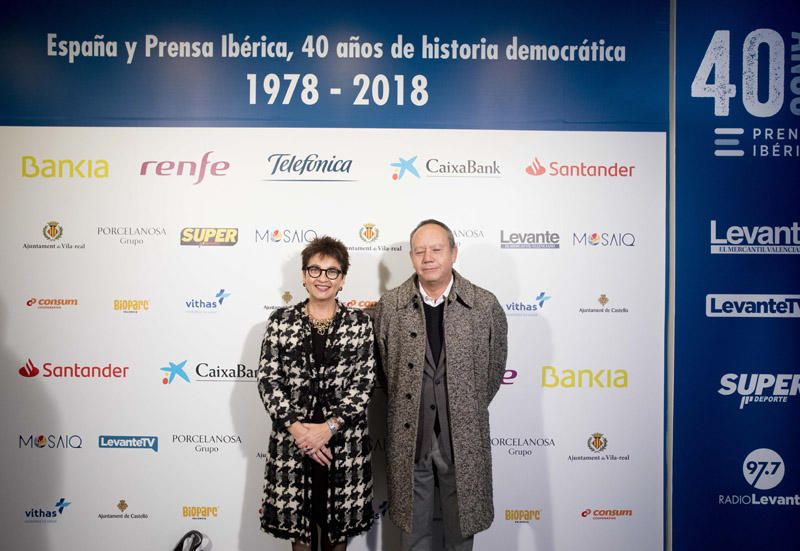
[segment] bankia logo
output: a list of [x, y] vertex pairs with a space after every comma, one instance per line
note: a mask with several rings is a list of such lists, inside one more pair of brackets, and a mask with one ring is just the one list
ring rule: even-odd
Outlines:
[[100, 435], [98, 438], [98, 447], [102, 449], [149, 449], [154, 452], [158, 452], [159, 440], [157, 436], [132, 436], [110, 435]]
[[626, 178], [633, 177], [636, 165], [622, 163], [618, 161], [611, 163], [575, 161], [566, 162], [554, 161], [542, 163], [535, 154], [524, 167], [524, 173], [534, 177], [544, 176], [561, 177], [593, 177]]
[[794, 373], [773, 374], [769, 373], [725, 373], [720, 380], [720, 388], [716, 391], [723, 396], [735, 396], [739, 398], [739, 406], [740, 410], [751, 404], [761, 404], [784, 405], [788, 403], [790, 398], [794, 399], [800, 395], [800, 374]]
[[262, 244], [293, 244], [304, 245], [309, 243], [318, 237], [317, 231], [312, 228], [264, 228], [263, 230], [255, 229], [255, 242]]
[[[233, 366], [213, 365], [206, 362], [200, 362], [195, 364], [192, 370], [194, 374], [194, 379], [199, 382], [255, 382], [257, 370], [248, 368], [245, 364], [241, 363], [234, 364]], [[175, 381], [177, 377], [188, 383], [192, 382], [186, 371], [188, 360], [184, 360], [180, 362], [174, 362], [170, 361], [168, 366], [160, 367], [160, 371], [166, 372], [162, 376], [161, 382], [165, 385], [170, 385]]]
[[588, 368], [580, 369], [559, 369], [553, 366], [543, 366], [541, 372], [541, 388], [582, 389], [598, 389], [602, 390], [615, 389], [626, 389], [629, 385], [628, 372], [624, 369], [592, 369]]
[[545, 291], [540, 291], [536, 296], [532, 302], [518, 301], [504, 303], [504, 307], [506, 311], [506, 316], [536, 316], [543, 308], [546, 302], [552, 298], [549, 294], [548, 296]]
[[707, 294], [706, 299], [706, 317], [754, 317], [793, 318], [800, 317], [800, 295], [737, 294]]
[[[786, 469], [784, 461], [779, 453], [769, 448], [760, 448], [752, 451], [745, 457], [742, 466], [742, 474], [747, 484], [754, 489], [763, 492], [772, 490], [780, 485], [786, 473]], [[789, 495], [759, 494], [754, 492], [747, 494], [718, 494], [717, 505], [750, 506], [768, 507], [772, 506], [783, 507], [787, 506], [794, 507], [800, 506], [800, 495], [795, 491]]]
[[204, 299], [198, 298], [186, 299], [185, 304], [186, 312], [191, 313], [217, 313], [224, 303], [227, 298], [231, 296], [231, 292], [228, 292], [223, 288], [216, 293], [213, 298]]
[[189, 246], [235, 246], [238, 242], [238, 228], [206, 227], [186, 227], [181, 230], [180, 245]]
[[[791, 225], [777, 226], [749, 226], [731, 225], [723, 230], [717, 227], [717, 220], [710, 220], [710, 254], [800, 254], [800, 226], [796, 220]], [[724, 231], [724, 235], [720, 236], [720, 231]]]
[[632, 247], [636, 245], [636, 236], [630, 232], [586, 232], [582, 233], [573, 233], [573, 246], [580, 246], [604, 248], [605, 247]]
[[69, 180], [73, 179], [82, 180], [100, 180], [109, 178], [109, 164], [107, 160], [101, 159], [55, 159], [41, 158], [34, 156], [27, 155], [21, 157], [21, 177], [29, 179], [40, 178], [44, 179]]
[[500, 249], [560, 249], [560, 237], [559, 233], [548, 230], [535, 232], [517, 232], [502, 230], [500, 232]]
[[41, 298], [33, 297], [26, 301], [26, 306], [33, 308], [52, 310], [62, 309], [68, 307], [75, 307], [79, 305], [78, 299], [70, 298], [57, 298], [53, 297], [47, 298]]
[[115, 365], [110, 362], [104, 365], [87, 365], [76, 362], [69, 365], [60, 365], [49, 362], [43, 363], [41, 370], [35, 364], [30, 357], [27, 361], [18, 371], [20, 375], [26, 378], [32, 378], [37, 377], [43, 371], [42, 379], [125, 379], [128, 375], [129, 366], [121, 366]]
[[81, 436], [76, 434], [41, 434], [37, 435], [31, 434], [19, 434], [18, 448], [41, 449], [81, 449], [83, 446], [83, 440]]
[[399, 160], [389, 164], [393, 169], [391, 175], [392, 180], [397, 181], [402, 179], [407, 173], [413, 175], [419, 180], [420, 176], [415, 164], [414, 164], [419, 156], [415, 155], [407, 159], [399, 156]]
[[192, 185], [197, 185], [204, 181], [206, 175], [213, 177], [222, 177], [227, 176], [227, 172], [230, 167], [230, 162], [222, 160], [211, 161], [210, 157], [215, 151], [206, 151], [198, 161], [182, 160], [147, 160], [142, 163], [139, 172], [140, 176], [177, 177], [191, 182]]
[[350, 177], [353, 160], [341, 158], [336, 155], [323, 155], [316, 153], [299, 154], [289, 153], [272, 153], [267, 158], [267, 176], [263, 181], [292, 182], [349, 182], [358, 181]]
[[25, 523], [55, 523], [65, 511], [72, 503], [68, 501], [63, 497], [59, 498], [53, 506], [45, 508], [35, 507], [29, 509], [25, 511]]

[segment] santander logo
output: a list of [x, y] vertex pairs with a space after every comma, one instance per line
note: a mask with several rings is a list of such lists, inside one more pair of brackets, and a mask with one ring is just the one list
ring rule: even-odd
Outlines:
[[525, 169], [526, 173], [532, 176], [539, 176], [545, 173], [545, 168], [535, 156], [533, 160]]
[[23, 376], [28, 378], [33, 377], [39, 374], [40, 370], [36, 367], [30, 358], [29, 358], [26, 364], [22, 366], [19, 370], [19, 374]]

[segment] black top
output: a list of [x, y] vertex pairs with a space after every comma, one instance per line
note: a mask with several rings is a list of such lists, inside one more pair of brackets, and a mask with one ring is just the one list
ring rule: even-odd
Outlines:
[[430, 345], [434, 361], [438, 364], [443, 342], [443, 322], [444, 302], [435, 307], [429, 305], [423, 302], [425, 314], [427, 339]]

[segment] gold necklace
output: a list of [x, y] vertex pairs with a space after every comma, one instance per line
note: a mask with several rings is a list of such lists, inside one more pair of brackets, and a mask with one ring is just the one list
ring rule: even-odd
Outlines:
[[308, 316], [311, 323], [318, 334], [322, 334], [326, 332], [330, 326], [333, 320], [333, 315], [329, 318], [325, 319], [320, 319], [316, 318], [311, 314], [310, 309], [308, 305], [306, 305], [306, 312]]

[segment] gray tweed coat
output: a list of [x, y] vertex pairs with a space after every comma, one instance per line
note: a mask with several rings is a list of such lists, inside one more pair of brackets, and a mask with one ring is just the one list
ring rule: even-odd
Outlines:
[[270, 316], [262, 346], [257, 380], [259, 392], [272, 422], [265, 472], [261, 518], [261, 529], [278, 537], [307, 543], [311, 542], [310, 510], [310, 462], [304, 460], [287, 428], [294, 421], [310, 420], [316, 405], [320, 405], [325, 418], [336, 416], [344, 421], [343, 429], [331, 438], [328, 444], [334, 458], [329, 470], [328, 534], [332, 542], [337, 543], [369, 529], [373, 520], [372, 497], [371, 444], [368, 432], [366, 409], [373, 384], [375, 362], [372, 326], [366, 313], [339, 305], [333, 323], [329, 329], [326, 347], [327, 365], [317, 365], [313, 356], [310, 324], [302, 302], [294, 306], [278, 309]]
[[[504, 311], [493, 294], [480, 288], [455, 272], [453, 287], [445, 303], [444, 324], [450, 426], [453, 447], [461, 533], [465, 537], [487, 529], [493, 521], [492, 464], [488, 406], [500, 387], [505, 367], [507, 351], [507, 323]], [[400, 286], [386, 293], [380, 300], [374, 314], [375, 337], [388, 394], [387, 469], [390, 516], [397, 525], [407, 532], [411, 530], [412, 517], [414, 460], [423, 370], [426, 346], [424, 310], [416, 276], [412, 276]]]

